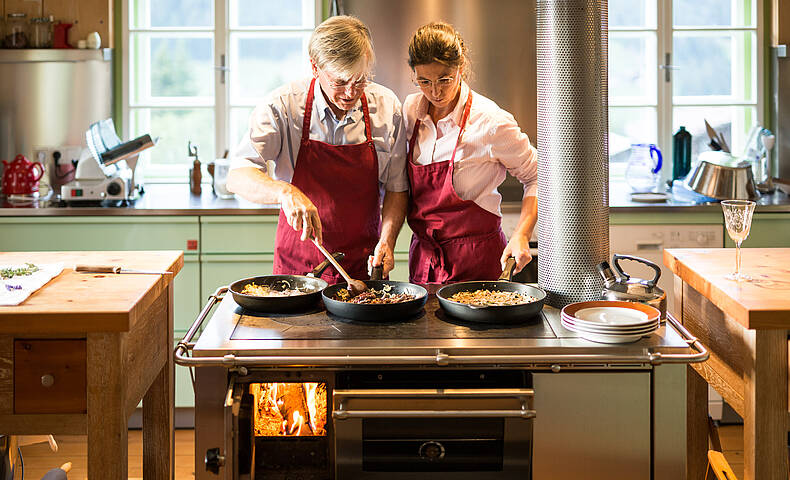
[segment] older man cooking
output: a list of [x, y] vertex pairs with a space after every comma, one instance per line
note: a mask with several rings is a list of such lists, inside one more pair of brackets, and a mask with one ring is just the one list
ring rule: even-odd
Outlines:
[[[393, 246], [406, 214], [408, 181], [405, 166], [405, 135], [400, 102], [392, 91], [369, 80], [375, 57], [369, 31], [363, 23], [354, 17], [336, 16], [325, 21], [315, 29], [308, 46], [313, 77], [277, 88], [251, 114], [249, 131], [236, 150], [228, 181], [228, 189], [255, 203], [281, 203], [281, 208], [275, 243], [274, 274], [302, 274], [324, 259], [310, 240], [313, 236], [329, 250], [347, 254], [342, 264], [352, 277], [365, 278], [368, 264], [383, 265], [385, 274], [394, 267]], [[328, 281], [340, 281], [339, 273], [333, 271], [323, 274]]]

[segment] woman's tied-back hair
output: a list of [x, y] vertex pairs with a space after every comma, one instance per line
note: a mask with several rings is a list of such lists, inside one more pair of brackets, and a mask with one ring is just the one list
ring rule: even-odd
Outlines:
[[408, 50], [409, 56], [408, 63], [412, 70], [418, 65], [423, 65], [435, 62], [451, 67], [460, 67], [462, 78], [466, 79], [469, 73], [470, 63], [468, 56], [468, 51], [460, 34], [453, 26], [445, 22], [437, 21], [420, 27], [413, 36], [410, 42]]
[[365, 73], [372, 68], [375, 60], [370, 32], [366, 25], [356, 18], [351, 16], [333, 16], [321, 23], [312, 33], [309, 44], [309, 53], [310, 57], [320, 69], [328, 71], [342, 79], [348, 79], [361, 73]]

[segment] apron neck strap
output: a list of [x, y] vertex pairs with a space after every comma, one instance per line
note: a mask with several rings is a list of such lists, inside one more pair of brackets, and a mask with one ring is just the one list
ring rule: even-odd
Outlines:
[[314, 99], [314, 89], [316, 78], [315, 80], [315, 76], [312, 80], [308, 91], [303, 121], [302, 134], [301, 139], [301, 143], [305, 143], [309, 140], [309, 136], [312, 112], [313, 103]]
[[470, 112], [472, 100], [472, 91], [470, 87], [469, 91], [464, 109], [460, 125], [460, 129], [457, 141], [455, 146], [453, 152], [450, 163], [452, 166], [454, 163], [454, 158], [455, 158], [458, 146], [461, 143], [467, 120]]

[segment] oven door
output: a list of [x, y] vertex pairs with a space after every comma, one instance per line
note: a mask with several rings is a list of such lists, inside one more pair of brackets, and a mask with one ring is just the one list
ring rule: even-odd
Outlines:
[[533, 389], [431, 389], [335, 390], [333, 394], [333, 419], [336, 446], [335, 463], [337, 479], [424, 479], [429, 474], [431, 479], [529, 479], [531, 470], [533, 402]]
[[207, 471], [218, 474], [222, 468], [228, 480], [242, 480], [251, 478], [251, 469], [254, 464], [254, 444], [252, 436], [253, 426], [253, 397], [248, 392], [248, 385], [236, 382], [236, 376], [231, 374], [225, 399], [223, 412], [224, 416], [225, 432], [223, 445], [225, 455], [221, 455], [219, 449], [211, 449], [207, 451], [205, 461]]

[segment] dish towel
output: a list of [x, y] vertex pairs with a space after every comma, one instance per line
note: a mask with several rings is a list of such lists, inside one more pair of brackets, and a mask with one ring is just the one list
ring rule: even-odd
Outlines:
[[[52, 264], [40, 264], [34, 265], [39, 269], [28, 275], [15, 275], [8, 278], [4, 278], [0, 279], [0, 306], [12, 306], [19, 305], [33, 293], [39, 289], [52, 279], [61, 273], [64, 267], [63, 263], [56, 263]], [[19, 269], [23, 269], [29, 266], [25, 264], [20, 264], [16, 265], [0, 265], [0, 270], [5, 271], [8, 269], [14, 270]]]

